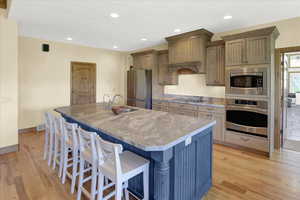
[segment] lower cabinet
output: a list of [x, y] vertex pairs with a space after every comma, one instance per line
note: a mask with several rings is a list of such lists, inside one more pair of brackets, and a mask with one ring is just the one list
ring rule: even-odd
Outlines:
[[220, 142], [224, 141], [225, 123], [225, 112], [224, 108], [220, 108], [207, 106], [199, 106], [187, 104], [162, 101], [153, 101], [152, 104], [152, 110], [168, 112], [176, 114], [184, 115], [199, 118], [212, 120], [216, 120], [216, 124], [213, 129], [213, 137], [215, 142]]
[[231, 131], [226, 131], [225, 136], [225, 142], [227, 143], [236, 145], [249, 148], [254, 149], [261, 151], [268, 152], [268, 139], [266, 138], [255, 136], [243, 134]]

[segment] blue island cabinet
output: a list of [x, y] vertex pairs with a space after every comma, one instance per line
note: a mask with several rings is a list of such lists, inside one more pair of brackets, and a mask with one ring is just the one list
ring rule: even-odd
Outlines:
[[[149, 184], [150, 200], [200, 200], [208, 191], [212, 185], [212, 146], [213, 142], [212, 135], [212, 127], [206, 129], [192, 136], [191, 142], [186, 142], [184, 141], [169, 148], [163, 151], [146, 151], [124, 142], [98, 130], [84, 123], [77, 121], [70, 117], [62, 114], [66, 121], [73, 123], [78, 123], [84, 130], [95, 132], [104, 139], [113, 142], [118, 143], [123, 145], [124, 150], [131, 151], [149, 160], [150, 162], [150, 175]], [[129, 181], [129, 191], [140, 198], [143, 197], [143, 180], [142, 173]]]

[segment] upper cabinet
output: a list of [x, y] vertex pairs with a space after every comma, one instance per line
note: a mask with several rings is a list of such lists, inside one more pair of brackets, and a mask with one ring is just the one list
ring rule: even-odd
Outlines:
[[225, 42], [223, 41], [215, 41], [217, 42], [212, 42], [208, 45], [207, 49], [206, 66], [206, 85], [213, 86], [224, 86], [225, 84]]
[[206, 48], [207, 44], [210, 40], [213, 34], [205, 29], [202, 29], [194, 31], [166, 38], [168, 42], [169, 50], [169, 65], [170, 71], [176, 71], [183, 68], [189, 69], [195, 73], [206, 73]]
[[133, 58], [133, 64], [134, 68], [151, 69], [153, 69], [154, 66], [156, 66], [157, 60], [157, 52], [154, 50], [150, 50], [148, 51], [140, 52], [131, 54]]
[[163, 50], [158, 52], [158, 80], [159, 84], [164, 85], [177, 85], [178, 83], [178, 76], [177, 72], [171, 72], [168, 70], [168, 66], [169, 62], [168, 63], [169, 58], [168, 54], [168, 50]]
[[226, 42], [225, 48], [226, 50], [226, 54], [225, 58], [226, 62], [226, 66], [248, 65], [263, 64], [269, 64], [271, 61], [271, 40], [278, 37], [279, 33], [276, 27], [267, 27], [269, 28], [260, 29], [233, 35], [225, 36], [223, 38]]

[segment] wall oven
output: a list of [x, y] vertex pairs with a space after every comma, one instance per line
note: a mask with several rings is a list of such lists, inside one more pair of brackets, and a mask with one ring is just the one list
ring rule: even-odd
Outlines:
[[226, 94], [235, 95], [263, 95], [267, 96], [267, 76], [268, 68], [263, 67], [257, 68], [251, 68], [239, 67], [241, 68], [227, 69], [226, 72]]
[[226, 129], [232, 131], [258, 136], [267, 137], [268, 129], [268, 106], [267, 101], [246, 100], [238, 99], [226, 99]]

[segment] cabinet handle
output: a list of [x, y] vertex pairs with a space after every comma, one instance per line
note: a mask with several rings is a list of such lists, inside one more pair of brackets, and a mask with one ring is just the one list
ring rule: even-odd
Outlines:
[[241, 137], [240, 139], [245, 142], [249, 141], [250, 139], [249, 138], [245, 138]]

